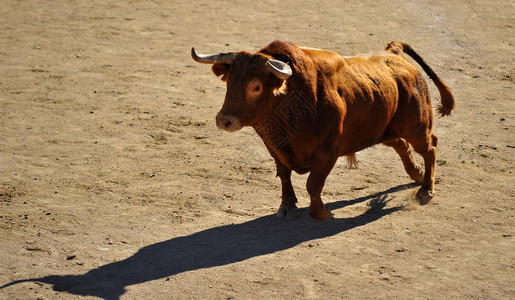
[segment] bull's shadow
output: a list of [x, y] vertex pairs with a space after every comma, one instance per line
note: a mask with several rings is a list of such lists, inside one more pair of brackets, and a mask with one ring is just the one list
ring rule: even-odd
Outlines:
[[300, 209], [301, 218], [291, 221], [278, 220], [274, 215], [265, 216], [248, 222], [217, 227], [198, 232], [187, 236], [179, 237], [144, 247], [132, 256], [124, 260], [112, 263], [93, 269], [82, 275], [56, 275], [15, 281], [0, 287], [2, 289], [14, 284], [25, 282], [39, 282], [51, 284], [54, 290], [85, 296], [94, 296], [106, 299], [119, 299], [125, 292], [127, 286], [163, 278], [184, 272], [225, 265], [291, 248], [301, 243], [312, 240], [331, 236], [375, 221], [386, 215], [399, 210], [399, 207], [384, 209], [388, 200], [388, 194], [415, 186], [412, 184], [404, 184], [382, 192], [348, 201], [340, 201], [326, 204], [328, 208], [332, 210], [370, 200], [368, 211], [356, 217], [319, 221], [311, 219], [307, 216], [307, 209]]

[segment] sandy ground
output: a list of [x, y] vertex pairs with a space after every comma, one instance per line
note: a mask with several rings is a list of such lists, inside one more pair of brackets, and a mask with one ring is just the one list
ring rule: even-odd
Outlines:
[[[515, 49], [515, 9], [513, 1], [416, 1], [322, 1], [6, 1], [0, 1], [0, 287], [0, 299], [69, 299], [73, 298], [134, 299], [287, 299], [298, 298], [515, 299], [514, 185], [515, 129], [514, 83]], [[428, 206], [416, 206], [411, 199], [418, 187], [410, 182], [393, 150], [380, 145], [359, 153], [360, 169], [347, 170], [343, 158], [329, 176], [323, 196], [335, 219], [322, 222], [309, 218], [305, 175], [292, 177], [301, 208], [299, 218], [289, 221], [277, 219], [274, 214], [280, 202], [280, 184], [273, 161], [258, 136], [249, 128], [233, 134], [218, 131], [213, 121], [225, 94], [225, 85], [211, 74], [209, 66], [197, 64], [188, 55], [192, 45], [200, 52], [255, 51], [278, 37], [303, 45], [334, 50], [346, 56], [380, 50], [391, 40], [408, 41], [453, 90], [458, 106], [451, 117], [435, 118], [435, 133], [439, 138], [436, 196]], [[430, 84], [434, 108], [440, 100], [435, 87]]]

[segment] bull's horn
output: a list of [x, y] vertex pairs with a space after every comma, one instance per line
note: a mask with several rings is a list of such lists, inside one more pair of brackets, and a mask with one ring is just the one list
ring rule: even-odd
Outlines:
[[211, 55], [199, 54], [196, 53], [194, 48], [192, 47], [191, 51], [191, 55], [193, 59], [197, 62], [201, 63], [210, 64], [220, 63], [231, 64], [233, 57], [234, 59], [235, 53], [223, 53]]
[[277, 60], [268, 60], [267, 63], [267, 69], [279, 78], [285, 80], [289, 78], [292, 74], [292, 70], [289, 65], [281, 61]]

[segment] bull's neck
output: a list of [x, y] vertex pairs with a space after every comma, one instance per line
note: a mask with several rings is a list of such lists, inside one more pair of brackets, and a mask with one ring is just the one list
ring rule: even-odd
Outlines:
[[275, 152], [283, 151], [294, 137], [297, 137], [300, 133], [304, 123], [313, 121], [316, 116], [317, 112], [315, 101], [309, 93], [300, 93], [294, 90], [284, 95], [277, 101], [275, 106], [270, 109], [266, 115], [258, 125], [253, 126], [257, 133], [263, 140], [267, 147]]

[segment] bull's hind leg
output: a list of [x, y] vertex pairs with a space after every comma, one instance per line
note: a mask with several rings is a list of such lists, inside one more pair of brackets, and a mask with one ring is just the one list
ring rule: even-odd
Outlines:
[[413, 157], [410, 150], [409, 145], [404, 139], [400, 138], [399, 139], [391, 140], [383, 144], [392, 148], [397, 152], [401, 159], [403, 163], [405, 169], [407, 173], [411, 179], [418, 183], [423, 183], [424, 177], [424, 173], [420, 166], [416, 162]]
[[410, 140], [410, 142], [417, 153], [421, 154], [424, 160], [425, 172], [421, 188], [417, 192], [416, 197], [420, 204], [426, 204], [430, 202], [434, 195], [434, 188], [435, 170], [437, 151], [436, 144], [437, 146], [437, 138], [434, 134], [427, 133], [424, 138]]

